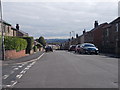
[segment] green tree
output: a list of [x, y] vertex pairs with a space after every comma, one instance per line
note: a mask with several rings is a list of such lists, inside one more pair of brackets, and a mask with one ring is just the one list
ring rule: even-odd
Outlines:
[[42, 37], [39, 37], [38, 42], [42, 44], [44, 47], [46, 45], [46, 41], [45, 41], [44, 37], [40, 36]]

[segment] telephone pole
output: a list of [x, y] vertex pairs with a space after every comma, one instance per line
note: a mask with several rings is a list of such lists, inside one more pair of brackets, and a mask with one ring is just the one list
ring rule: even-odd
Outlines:
[[2, 60], [5, 60], [5, 54], [4, 41], [4, 36], [3, 23], [2, 10], [2, 0], [0, 0], [0, 16], [1, 20], [0, 18], [1, 24], [1, 28], [2, 38], [1, 36], [2, 40]]

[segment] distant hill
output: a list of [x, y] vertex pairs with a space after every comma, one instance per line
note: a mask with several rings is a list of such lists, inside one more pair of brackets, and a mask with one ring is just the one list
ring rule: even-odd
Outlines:
[[45, 39], [47, 43], [63, 43], [69, 39]]

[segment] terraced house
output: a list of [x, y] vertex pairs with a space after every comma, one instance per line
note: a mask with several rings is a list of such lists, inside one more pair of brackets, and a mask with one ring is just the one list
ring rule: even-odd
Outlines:
[[[95, 21], [94, 26], [95, 27], [91, 30], [86, 32], [86, 30], [83, 31], [83, 34], [76, 38], [72, 40], [72, 38], [70, 42], [72, 42], [71, 44], [73, 45], [85, 43], [92, 43], [94, 44], [99, 48], [100, 52], [107, 53], [115, 54], [119, 54], [120, 56], [120, 17], [119, 17], [117, 18], [111, 22], [109, 23], [106, 22], [99, 25], [97, 21]], [[65, 43], [65, 49], [67, 46], [67, 49], [70, 45], [69, 41]]]
[[[2, 27], [4, 35], [5, 36], [19, 36], [23, 37], [28, 36], [28, 33], [26, 33], [21, 30], [19, 30], [19, 24], [16, 25], [16, 28], [15, 28], [10, 24], [5, 21], [2, 22], [3, 23]], [[1, 20], [0, 22], [0, 26], [1, 26]], [[0, 36], [1, 34], [3, 32], [0, 32]]]
[[103, 45], [102, 43], [104, 52], [118, 54], [120, 54], [120, 17], [118, 17], [118, 18], [114, 20], [106, 26], [105, 25], [103, 32], [104, 30], [103, 35]]

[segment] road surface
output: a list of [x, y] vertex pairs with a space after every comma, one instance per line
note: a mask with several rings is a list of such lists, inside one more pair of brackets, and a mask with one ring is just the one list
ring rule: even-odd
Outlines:
[[[52, 52], [46, 53], [37, 60], [35, 61], [29, 62], [25, 64], [11, 65], [3, 66], [3, 81], [6, 87], [19, 88], [117, 88], [118, 86], [118, 60], [117, 58], [113, 58], [101, 55], [86, 55], [74, 54], [73, 52], [61, 51], [56, 51]], [[14, 74], [10, 76], [5, 76], [6, 73], [8, 73], [7, 69], [9, 66], [9, 70], [11, 67], [14, 72], [10, 71], [8, 72]]]

